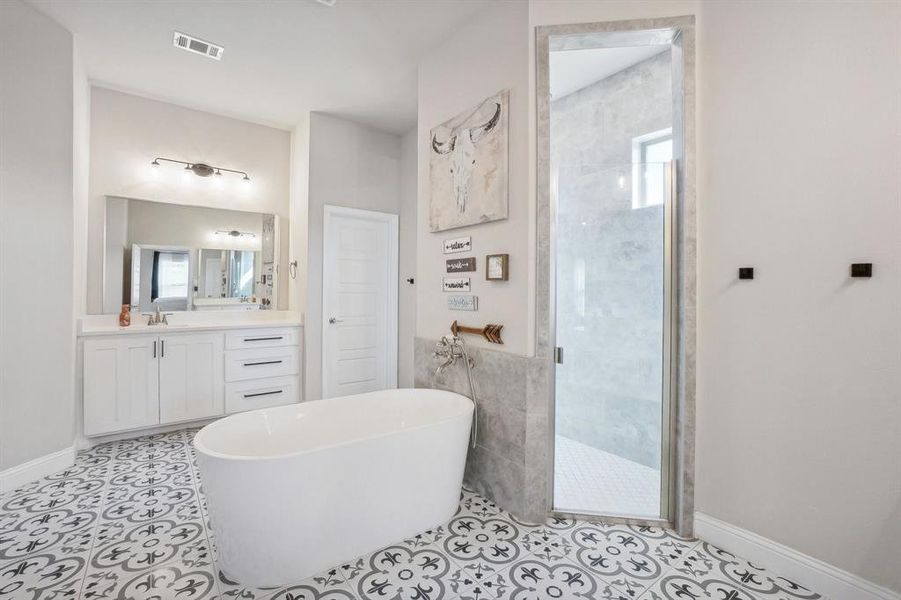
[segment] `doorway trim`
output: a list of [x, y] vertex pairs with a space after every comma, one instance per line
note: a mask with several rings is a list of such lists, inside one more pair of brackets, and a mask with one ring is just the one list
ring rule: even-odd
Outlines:
[[321, 324], [322, 340], [320, 346], [321, 376], [321, 398], [329, 398], [325, 337], [328, 330], [329, 311], [326, 310], [326, 270], [329, 254], [327, 234], [333, 217], [343, 216], [385, 223], [388, 227], [388, 258], [386, 320], [386, 337], [384, 349], [386, 353], [386, 385], [388, 389], [397, 388], [398, 337], [398, 275], [399, 247], [398, 215], [390, 213], [323, 204], [322, 255]]
[[[675, 529], [684, 536], [693, 532], [694, 482], [696, 314], [696, 239], [697, 235], [695, 171], [695, 17], [689, 16], [546, 26], [536, 27], [536, 156], [537, 242], [536, 313], [536, 355], [547, 364], [549, 374], [547, 384], [548, 414], [546, 484], [547, 510], [551, 513], [554, 481], [554, 407], [555, 401], [554, 336], [555, 318], [553, 249], [556, 198], [551, 193], [552, 176], [550, 161], [550, 51], [554, 36], [580, 36], [566, 41], [568, 47], [597, 47], [600, 36], [612, 46], [630, 45], [639, 35], [646, 39], [649, 33], [659, 33], [661, 39], [671, 44], [673, 55], [674, 114], [673, 133], [675, 144], [682, 153], [675, 156], [676, 200], [674, 208], [675, 233], [673, 271], [673, 309], [676, 323], [673, 331], [671, 371], [673, 392], [672, 399], [671, 490], [670, 518]], [[641, 522], [633, 519], [611, 519], [615, 521]]]

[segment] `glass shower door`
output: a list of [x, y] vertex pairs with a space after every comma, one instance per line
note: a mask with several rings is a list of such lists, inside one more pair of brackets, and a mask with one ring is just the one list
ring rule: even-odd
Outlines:
[[[666, 520], [669, 476], [669, 419], [672, 228], [672, 164], [668, 162], [643, 162], [617, 166], [559, 164], [553, 167], [554, 183], [555, 344], [558, 348], [555, 376], [554, 509], [561, 512]], [[665, 149], [651, 148], [647, 158], [666, 153]]]

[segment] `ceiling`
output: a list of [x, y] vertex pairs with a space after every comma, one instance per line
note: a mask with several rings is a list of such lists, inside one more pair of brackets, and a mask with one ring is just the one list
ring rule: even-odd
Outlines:
[[641, 46], [601, 48], [553, 51], [550, 55], [550, 90], [552, 99], [561, 98], [598, 81], [669, 49], [670, 45], [647, 45]]
[[[31, 4], [76, 34], [78, 50], [92, 83], [219, 114], [288, 129], [298, 123], [306, 111], [321, 111], [395, 133], [404, 133], [415, 126], [417, 111], [417, 66], [421, 58], [489, 4], [490, 0], [340, 0], [331, 8], [312, 0], [275, 1], [251, 0], [177, 2], [160, 0], [30, 0]], [[221, 62], [173, 48], [172, 38], [175, 30], [225, 47]]]

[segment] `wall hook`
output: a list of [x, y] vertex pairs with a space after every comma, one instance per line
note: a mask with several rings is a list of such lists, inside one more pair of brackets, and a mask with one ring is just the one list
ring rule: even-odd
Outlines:
[[868, 278], [872, 277], [873, 263], [852, 263], [850, 269], [850, 276], [853, 278]]
[[413, 285], [415, 282], [414, 278], [407, 278], [406, 281], [409, 284]]
[[740, 267], [738, 270], [738, 278], [741, 280], [750, 280], [754, 279], [754, 267]]

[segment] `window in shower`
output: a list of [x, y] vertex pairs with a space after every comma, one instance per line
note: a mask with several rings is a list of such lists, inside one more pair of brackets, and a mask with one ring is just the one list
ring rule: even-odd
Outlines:
[[672, 127], [639, 136], [632, 139], [632, 208], [637, 209], [657, 205], [662, 205], [664, 201], [664, 178], [660, 170], [673, 159], [673, 148]]
[[553, 206], [554, 337], [563, 358], [555, 368], [553, 509], [561, 512], [652, 519], [667, 519], [669, 396], [668, 391], [672, 208], [674, 98], [671, 47], [657, 36], [648, 36], [652, 42], [613, 47], [602, 43], [593, 48], [588, 35], [552, 37], [550, 43], [550, 165]]

